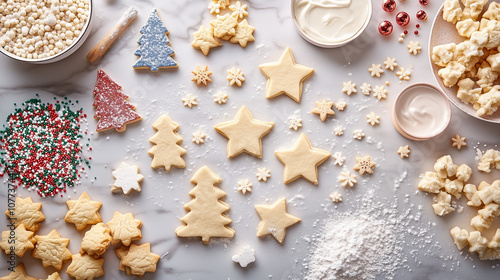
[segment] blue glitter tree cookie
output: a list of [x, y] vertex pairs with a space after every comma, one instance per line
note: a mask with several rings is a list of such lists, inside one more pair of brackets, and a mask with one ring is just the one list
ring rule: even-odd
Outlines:
[[140, 32], [142, 35], [138, 41], [139, 47], [134, 54], [139, 56], [139, 60], [132, 66], [136, 69], [145, 69], [150, 68], [151, 71], [155, 72], [162, 68], [177, 68], [178, 64], [172, 57], [175, 53], [170, 46], [170, 42], [167, 36], [169, 32], [161, 20], [156, 9], [153, 9], [145, 25], [141, 28]]

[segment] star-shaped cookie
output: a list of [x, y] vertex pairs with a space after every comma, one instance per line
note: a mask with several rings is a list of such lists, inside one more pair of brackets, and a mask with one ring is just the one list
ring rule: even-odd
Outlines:
[[16, 197], [15, 209], [8, 209], [5, 213], [7, 217], [12, 218], [17, 227], [20, 224], [24, 224], [27, 229], [34, 232], [38, 230], [41, 222], [46, 219], [41, 211], [42, 203], [33, 203], [31, 196], [24, 199], [20, 197]]
[[261, 220], [259, 224], [257, 232], [257, 236], [259, 237], [271, 234], [279, 243], [283, 244], [286, 233], [286, 229], [291, 226], [301, 221], [301, 219], [292, 215], [288, 214], [286, 210], [286, 198], [282, 198], [271, 205], [255, 205], [255, 208]]
[[66, 222], [73, 223], [79, 231], [84, 229], [87, 225], [91, 225], [96, 224], [102, 221], [101, 217], [98, 211], [102, 205], [102, 203], [97, 201], [92, 201], [86, 192], [83, 192], [78, 200], [70, 200], [66, 202], [69, 209], [64, 219]]
[[47, 267], [52, 266], [58, 270], [61, 269], [64, 262], [71, 259], [71, 253], [67, 247], [69, 243], [70, 239], [68, 238], [62, 238], [60, 234], [54, 229], [47, 235], [35, 235], [36, 243], [37, 243], [35, 248], [32, 254], [33, 257], [41, 260], [43, 267]]
[[80, 254], [84, 254], [86, 253], [96, 258], [103, 254], [107, 249], [111, 243], [112, 239], [109, 228], [105, 227], [104, 223], [99, 223], [92, 226], [91, 229], [86, 232], [82, 240], [81, 245]]
[[55, 272], [53, 273], [47, 277], [48, 278], [44, 280], [62, 280], [59, 274], [57, 273], [59, 272]]
[[286, 48], [278, 62], [267, 63], [259, 66], [262, 72], [268, 79], [266, 90], [266, 98], [273, 98], [284, 93], [298, 103], [300, 103], [302, 92], [302, 82], [312, 75], [315, 69], [301, 65], [295, 63], [291, 48]]
[[130, 268], [130, 274], [138, 276], [143, 276], [147, 272], [156, 272], [156, 265], [161, 256], [155, 254], [150, 251], [150, 243], [146, 243], [141, 245], [132, 244], [129, 249], [127, 254], [123, 258], [121, 261], [122, 265]]
[[142, 237], [140, 228], [142, 227], [142, 221], [135, 219], [131, 213], [122, 214], [116, 210], [112, 219], [106, 224], [110, 228], [112, 239], [113, 237], [112, 243], [114, 244], [121, 243], [128, 247], [132, 241], [141, 239]]
[[18, 225], [13, 232], [15, 236], [12, 236], [12, 231], [8, 230], [9, 231], [3, 231], [1, 235], [0, 249], [2, 249], [9, 256], [13, 250], [16, 256], [22, 257], [27, 250], [32, 250], [36, 241], [34, 237], [34, 232], [26, 230], [25, 225], [23, 224]]
[[301, 177], [302, 177], [316, 185], [318, 184], [318, 177], [317, 166], [318, 166], [329, 158], [331, 154], [330, 152], [312, 147], [310, 142], [306, 135], [302, 133], [292, 148], [280, 150], [277, 150], [275, 153], [278, 159], [285, 165], [283, 179], [285, 184], [289, 183]]
[[235, 31], [236, 31], [234, 36], [230, 38], [230, 42], [233, 43], [239, 43], [241, 47], [246, 47], [247, 43], [250, 42], [255, 41], [254, 37], [252, 35], [256, 27], [250, 26], [245, 18], [243, 21], [239, 22], [235, 29]]
[[104, 258], [99, 258], [97, 259], [86, 254], [84, 255], [78, 254], [72, 255], [72, 260], [71, 264], [67, 267], [66, 273], [77, 280], [92, 280], [96, 278], [104, 275], [104, 271], [102, 267], [104, 262]]
[[23, 263], [20, 263], [14, 270], [14, 271], [9, 274], [9, 275], [1, 277], [0, 280], [38, 280], [37, 278], [31, 277], [27, 275]]
[[262, 156], [262, 138], [273, 128], [274, 124], [273, 122], [267, 122], [254, 119], [248, 109], [243, 105], [236, 115], [235, 119], [231, 121], [222, 123], [214, 126], [214, 129], [228, 139], [227, 149], [228, 159], [236, 156], [243, 152], [245, 152], [256, 157], [261, 158]]
[[135, 165], [129, 165], [123, 161], [118, 169], [112, 172], [113, 177], [116, 179], [111, 189], [112, 192], [118, 191], [122, 190], [124, 194], [129, 195], [132, 189], [140, 193], [141, 187], [139, 183], [143, 180], [144, 176], [138, 173], [139, 171], [139, 167]]
[[199, 30], [193, 33], [194, 40], [193, 41], [191, 45], [196, 49], [200, 49], [203, 53], [204, 55], [208, 55], [211, 48], [220, 46], [222, 45], [214, 36], [214, 28], [210, 27], [211, 28], [207, 28], [204, 26], [200, 26]]
[[315, 102], [315, 107], [312, 111], [313, 114], [316, 114], [320, 116], [321, 121], [325, 121], [328, 115], [335, 115], [335, 112], [331, 109], [334, 104], [333, 102], [327, 102], [326, 99], [324, 99], [320, 102]]

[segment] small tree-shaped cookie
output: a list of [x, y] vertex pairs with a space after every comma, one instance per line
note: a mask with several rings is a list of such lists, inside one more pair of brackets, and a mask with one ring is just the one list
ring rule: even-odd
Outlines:
[[130, 123], [141, 120], [143, 118], [134, 111], [135, 107], [128, 102], [128, 96], [122, 92], [122, 87], [112, 80], [103, 70], [99, 69], [97, 79], [93, 93], [95, 97], [93, 104], [96, 108], [94, 118], [99, 119], [97, 126], [96, 131], [100, 132], [106, 130], [114, 128], [119, 132], [125, 131], [127, 123]]
[[184, 224], [176, 229], [176, 234], [180, 237], [201, 237], [203, 243], [208, 244], [211, 237], [233, 237], [235, 233], [233, 229], [227, 226], [232, 221], [224, 213], [231, 209], [228, 204], [220, 200], [226, 193], [214, 185], [221, 182], [223, 180], [209, 168], [205, 166], [196, 171], [190, 182], [197, 185], [188, 193], [194, 198], [183, 207], [190, 212], [180, 219]]
[[154, 157], [150, 166], [155, 169], [163, 166], [167, 171], [170, 171], [171, 167], [184, 168], [186, 163], [182, 157], [187, 151], [179, 145], [183, 139], [177, 132], [179, 125], [173, 121], [166, 115], [162, 115], [153, 125], [153, 128], [159, 131], [154, 136], [149, 139], [149, 142], [153, 143], [154, 145], [147, 153]]
[[171, 57], [175, 54], [170, 45], [167, 35], [169, 32], [161, 20], [156, 9], [153, 9], [145, 25], [141, 28], [140, 33], [143, 35], [138, 39], [139, 49], [134, 54], [140, 57], [133, 67], [137, 69], [148, 68], [152, 71], [156, 72], [160, 68], [174, 68], [178, 67], [177, 62]]

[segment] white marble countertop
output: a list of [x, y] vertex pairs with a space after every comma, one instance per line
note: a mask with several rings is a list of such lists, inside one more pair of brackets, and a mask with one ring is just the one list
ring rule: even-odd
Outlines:
[[[307, 271], [304, 266], [314, 249], [314, 242], [323, 222], [339, 213], [357, 211], [361, 199], [373, 194], [374, 211], [385, 207], [393, 209], [404, 221], [396, 240], [403, 248], [401, 255], [403, 262], [396, 274], [395, 279], [493, 279], [498, 276], [499, 262], [484, 262], [466, 252], [459, 252], [447, 231], [455, 225], [470, 229], [469, 222], [474, 212], [453, 213], [443, 218], [434, 215], [431, 205], [432, 197], [419, 192], [416, 187], [419, 174], [432, 169], [435, 159], [449, 153], [456, 161], [475, 166], [475, 148], [495, 147], [500, 137], [500, 126], [475, 119], [454, 108], [450, 126], [442, 135], [424, 142], [405, 140], [393, 127], [390, 117], [392, 103], [400, 89], [417, 82], [436, 83], [429, 67], [427, 43], [433, 18], [441, 1], [432, 1], [425, 9], [429, 16], [428, 22], [420, 22], [419, 35], [413, 35], [416, 11], [422, 8], [416, 0], [399, 2], [397, 11], [406, 10], [413, 18], [404, 44], [397, 41], [402, 29], [396, 25], [393, 34], [386, 38], [377, 33], [378, 22], [396, 15], [383, 12], [379, 1], [375, 1], [371, 24], [362, 36], [346, 46], [335, 49], [322, 49], [307, 43], [296, 31], [290, 13], [289, 1], [248, 0], [249, 23], [256, 27], [255, 40], [245, 48], [226, 42], [207, 56], [191, 47], [192, 34], [202, 24], [207, 25], [213, 17], [207, 9], [208, 0], [143, 1], [117, 0], [112, 4], [97, 0], [92, 33], [82, 47], [68, 58], [50, 65], [33, 65], [20, 63], [0, 55], [0, 119], [2, 123], [13, 110], [13, 103], [22, 103], [39, 93], [43, 101], [50, 101], [54, 96], [65, 96], [78, 101], [88, 117], [89, 131], [95, 131], [96, 123], [93, 119], [92, 94], [97, 68], [102, 68], [121, 85], [143, 120], [129, 126], [124, 134], [114, 131], [91, 134], [92, 152], [84, 152], [93, 159], [87, 177], [63, 197], [44, 198], [20, 188], [17, 193], [42, 203], [46, 219], [37, 234], [46, 234], [55, 227], [64, 237], [70, 237], [70, 252], [77, 253], [83, 233], [64, 221], [67, 198], [75, 199], [85, 190], [91, 198], [104, 202], [100, 212], [104, 221], [109, 221], [115, 211], [130, 212], [143, 222], [141, 243], [150, 242], [154, 253], [162, 256], [155, 273], [148, 273], [141, 279], [303, 279]], [[225, 201], [232, 207], [228, 214], [237, 235], [231, 240], [216, 240], [205, 246], [199, 239], [180, 239], [174, 233], [186, 212], [182, 206], [190, 200], [188, 193], [193, 186], [189, 181], [195, 171], [205, 164], [222, 177], [221, 189], [228, 193]], [[282, 181], [283, 166], [273, 154], [276, 149], [291, 146], [301, 132], [306, 132], [314, 146], [333, 152], [340, 151], [347, 157], [346, 168], [353, 169], [355, 156], [370, 154], [377, 165], [373, 176], [364, 176], [352, 190], [338, 187], [337, 177], [342, 169], [329, 160], [319, 167], [319, 186], [301, 179], [285, 186]], [[155, 6], [170, 32], [169, 37], [179, 66], [178, 70], [153, 72], [132, 70], [140, 29]], [[230, 160], [226, 156], [226, 140], [212, 128], [216, 124], [232, 119], [242, 105], [248, 106], [255, 118], [275, 122], [275, 128], [264, 138], [262, 160], [245, 154]], [[257, 65], [278, 60], [286, 46], [292, 49], [296, 62], [314, 68], [315, 74], [305, 82], [302, 102], [298, 104], [286, 97], [264, 99], [266, 80]], [[187, 149], [185, 169], [174, 169], [170, 173], [150, 168], [151, 157], [146, 153], [151, 145], [148, 140], [154, 133], [151, 124], [164, 112], [180, 124], [179, 134], [185, 139], [181, 146]], [[254, 204], [270, 204], [283, 196], [288, 200], [288, 211], [303, 220], [289, 229], [283, 246], [273, 239], [255, 237], [259, 218], [254, 209]], [[88, 64], [84, 56], [111, 28], [131, 4], [139, 10], [138, 18], [97, 65]], [[123, 161], [138, 164], [144, 177], [141, 192], [127, 196], [110, 193], [111, 173]], [[371, 78], [367, 70], [372, 63], [382, 63], [387, 56], [395, 57], [401, 66], [414, 65], [415, 69], [409, 82], [399, 82], [395, 74], [387, 71], [380, 79]], [[360, 86], [364, 81], [377, 86], [390, 82], [388, 99], [380, 101], [358, 93], [349, 97], [341, 92], [342, 82], [350, 80]], [[324, 122], [310, 112], [315, 102], [324, 98], [347, 101], [347, 109]], [[247, 244], [256, 251], [257, 262], [244, 269], [231, 261], [231, 256]], [[209, 87], [197, 87], [191, 80], [191, 69], [206, 64], [213, 73]], [[40, 261], [27, 254], [18, 260], [27, 263], [28, 275], [43, 279], [55, 270], [42, 268]], [[105, 254], [105, 279], [124, 279], [126, 274], [118, 270], [118, 258], [109, 250]], [[225, 72], [234, 65], [244, 70], [246, 80], [241, 88], [229, 87]], [[298, 132], [288, 129], [287, 118], [295, 112], [300, 112], [304, 125]], [[467, 147], [459, 151], [451, 147], [449, 139], [457, 133], [467, 137]], [[239, 179], [250, 179], [254, 186], [251, 194], [243, 195], [235, 190]], [[272, 176], [267, 183], [257, 182], [255, 175], [257, 167], [269, 167]], [[419, 56], [409, 55], [405, 44], [416, 39], [424, 48]], [[181, 99], [188, 92], [198, 97], [198, 106], [191, 109], [183, 106]], [[207, 134], [206, 143], [198, 146], [191, 141], [191, 134], [200, 129]], [[227, 105], [213, 103], [212, 95], [221, 89], [229, 94]], [[382, 116], [380, 126], [371, 127], [364, 116], [372, 111]], [[396, 152], [399, 146], [408, 144], [411, 148], [411, 158], [402, 161]], [[495, 170], [489, 175], [474, 173], [472, 183], [498, 178], [499, 171]], [[362, 141], [352, 140], [352, 130], [362, 128], [368, 136]], [[339, 191], [345, 199], [339, 204], [333, 204], [328, 197], [332, 191]], [[0, 276], [8, 274], [5, 254], [0, 254]], [[1, 183], [0, 209], [6, 207], [6, 183]], [[346, 127], [345, 134], [339, 138], [331, 131], [338, 123]], [[2, 232], [7, 227], [5, 219], [0, 225]], [[409, 212], [415, 222], [408, 222]], [[458, 203], [465, 206], [464, 197]], [[63, 271], [63, 279], [70, 279]]]

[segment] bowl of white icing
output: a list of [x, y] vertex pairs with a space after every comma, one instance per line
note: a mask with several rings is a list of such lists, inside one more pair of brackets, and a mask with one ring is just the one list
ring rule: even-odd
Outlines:
[[439, 89], [431, 84], [423, 83], [418, 83], [409, 86], [402, 90], [394, 102], [392, 113], [393, 124], [400, 134], [409, 139], [420, 141], [427, 140], [438, 135], [444, 131], [448, 125], [451, 119], [451, 106], [445, 94]]
[[317, 46], [327, 48], [334, 48], [342, 46], [354, 40], [365, 30], [369, 23], [371, 18], [373, 9], [371, 0], [291, 0], [292, 17], [296, 26], [298, 33], [307, 41]]

